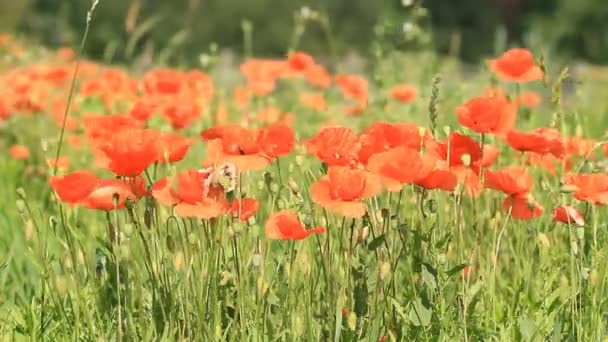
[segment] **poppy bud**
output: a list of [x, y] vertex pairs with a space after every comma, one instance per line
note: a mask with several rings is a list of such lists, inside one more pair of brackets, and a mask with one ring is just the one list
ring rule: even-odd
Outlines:
[[440, 265], [445, 265], [447, 261], [447, 258], [446, 254], [442, 253], [438, 255], [438, 261]]
[[578, 249], [578, 244], [576, 240], [572, 240], [571, 243], [571, 250], [573, 255], [576, 256], [578, 255], [579, 247]]
[[355, 313], [354, 312], [350, 312], [347, 317], [347, 325], [350, 330], [353, 331], [356, 329], [357, 323], [357, 317]]
[[578, 191], [578, 187], [574, 185], [566, 184], [565, 184], [560, 187], [560, 192], [564, 194], [569, 194]]
[[173, 262], [175, 269], [179, 271], [180, 270], [182, 269], [184, 262], [184, 254], [182, 251], [178, 251], [174, 256], [173, 258]]
[[16, 206], [19, 213], [21, 214], [25, 211], [26, 205], [24, 201], [20, 199], [19, 199], [17, 200], [16, 201]]
[[391, 266], [389, 262], [384, 261], [384, 262], [381, 263], [379, 269], [380, 274], [380, 278], [381, 280], [385, 280], [388, 279], [391, 274]]
[[169, 252], [173, 253], [175, 250], [175, 241], [172, 236], [173, 235], [167, 235], [166, 238], [166, 246]]
[[427, 208], [429, 213], [435, 214], [437, 212], [438, 206], [437, 201], [433, 200], [434, 199], [429, 199], [426, 203]]
[[254, 255], [253, 253], [251, 264], [252, 262], [252, 266], [256, 267], [260, 267], [260, 266], [262, 263], [262, 258], [261, 254], [257, 253], [255, 253]]
[[288, 183], [288, 185], [291, 190], [294, 194], [298, 194], [299, 192], [299, 187], [295, 180], [293, 178], [289, 178]]
[[597, 286], [598, 282], [598, 272], [594, 269], [590, 271], [589, 278], [589, 282], [592, 287], [593, 287]]
[[579, 227], [576, 228], [576, 234], [579, 241], [583, 241], [584, 239], [585, 231], [584, 227], [579, 226]]
[[20, 198], [25, 200], [27, 198], [26, 195], [25, 190], [22, 188], [20, 187], [16, 189], [16, 191]]

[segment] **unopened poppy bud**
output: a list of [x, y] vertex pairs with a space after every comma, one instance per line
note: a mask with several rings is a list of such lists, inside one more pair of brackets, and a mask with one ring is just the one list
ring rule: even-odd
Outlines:
[[357, 323], [357, 317], [355, 313], [354, 312], [350, 312], [347, 317], [347, 325], [350, 330], [353, 331], [356, 329]]
[[571, 243], [571, 250], [573, 255], [576, 256], [578, 255], [579, 248], [578, 244], [576, 240], [572, 240]]
[[264, 181], [261, 181], [261, 180], [257, 182], [257, 186], [258, 190], [263, 190], [265, 186], [265, 185]]
[[594, 268], [589, 274], [589, 282], [592, 287], [596, 287], [598, 283], [598, 277], [599, 279], [598, 273]]
[[184, 262], [184, 253], [181, 251], [179, 251], [174, 255], [173, 259], [173, 263], [176, 270], [179, 271], [182, 269]]
[[303, 155], [298, 155], [295, 157], [295, 161], [296, 165], [301, 166], [303, 165], [305, 160]]
[[288, 171], [289, 173], [293, 173], [295, 169], [295, 165], [292, 163], [291, 162], [288, 166]]
[[278, 193], [279, 191], [279, 184], [278, 184], [274, 182], [273, 181], [270, 185], [270, 191], [274, 193]]
[[24, 189], [20, 187], [16, 189], [16, 191], [20, 198], [25, 200], [27, 197]]
[[286, 204], [284, 200], [281, 198], [279, 198], [277, 202], [277, 207], [280, 209], [284, 209], [286, 208]]
[[40, 143], [41, 143], [41, 148], [43, 152], [47, 152], [48, 150], [48, 141], [46, 139], [42, 139]]
[[583, 241], [584, 239], [585, 231], [584, 227], [580, 226], [576, 228], [576, 234], [579, 241]]
[[252, 257], [252, 266], [256, 267], [260, 267], [260, 266], [262, 263], [262, 256], [258, 253], [254, 253]]
[[426, 203], [427, 208], [428, 212], [434, 214], [436, 213], [438, 208], [437, 201], [436, 201], [433, 199], [429, 199]]
[[566, 194], [568, 194], [576, 192], [578, 189], [578, 187], [574, 185], [566, 184], [565, 184], [560, 187], [560, 192]]
[[447, 258], [446, 254], [442, 253], [438, 255], [438, 261], [440, 265], [445, 265], [447, 261]]
[[390, 263], [385, 261], [380, 264], [380, 271], [379, 269], [380, 275], [380, 279], [382, 280], [386, 280], [391, 274], [391, 270]]
[[196, 234], [194, 233], [190, 233], [189, 235], [188, 233], [187, 241], [191, 244], [196, 244], [198, 240], [198, 238]]
[[288, 185], [291, 190], [294, 194], [298, 194], [299, 192], [299, 187], [295, 180], [293, 178], [289, 178], [288, 183]]
[[166, 238], [166, 246], [168, 251], [172, 253], [175, 251], [175, 241], [172, 235], [167, 235]]
[[28, 219], [25, 223], [24, 226], [24, 236], [26, 240], [31, 240], [33, 236], [34, 232], [34, 228], [33, 221]]
[[272, 175], [268, 172], [264, 172], [263, 176], [265, 184], [268, 186], [270, 186], [272, 182]]
[[25, 211], [26, 207], [26, 205], [24, 201], [20, 199], [16, 200], [16, 206], [19, 213], [23, 213]]

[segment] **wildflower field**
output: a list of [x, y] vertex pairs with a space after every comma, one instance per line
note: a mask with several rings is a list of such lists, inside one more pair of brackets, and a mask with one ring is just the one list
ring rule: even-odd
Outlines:
[[217, 71], [160, 66], [141, 72], [89, 61], [67, 48], [51, 51], [26, 47], [8, 34], [0, 36], [0, 263], [0, 336], [1, 340], [172, 341], [604, 341], [608, 334], [608, 231], [607, 96], [602, 70], [584, 68], [575, 75], [540, 52], [516, 47], [492, 58], [467, 75], [457, 62], [429, 53], [386, 53], [362, 74], [328, 66], [303, 51], [293, 51], [278, 59], [245, 58], [231, 72], [236, 76], [220, 82]]

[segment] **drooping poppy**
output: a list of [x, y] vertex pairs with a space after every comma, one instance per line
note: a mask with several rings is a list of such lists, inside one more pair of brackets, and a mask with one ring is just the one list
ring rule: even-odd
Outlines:
[[63, 176], [54, 176], [49, 179], [49, 183], [61, 201], [73, 205], [83, 201], [93, 190], [97, 186], [98, 178], [94, 173], [84, 170], [83, 170], [70, 173]]
[[530, 190], [532, 186], [532, 179], [527, 168], [516, 166], [510, 166], [494, 171], [490, 170], [486, 170], [484, 174], [484, 183], [485, 187], [499, 191], [509, 195], [518, 195], [527, 194]]
[[381, 191], [382, 187], [379, 177], [364, 170], [340, 166], [333, 166], [328, 169], [328, 174], [311, 185], [311, 196], [313, 201], [319, 205], [331, 211], [346, 217], [360, 218], [367, 212], [366, 205], [360, 202], [361, 199], [372, 197], [376, 195]]
[[122, 129], [117, 132], [104, 144], [99, 148], [109, 160], [108, 169], [119, 176], [132, 177], [139, 175], [149, 166], [159, 159], [160, 154], [159, 137], [159, 132], [153, 130], [136, 128], [134, 129]]
[[501, 136], [505, 134], [513, 128], [516, 120], [516, 105], [512, 103], [503, 95], [497, 93], [490, 96], [485, 95], [471, 99], [457, 108], [457, 114], [460, 124], [473, 130], [478, 133], [486, 133], [495, 134]]
[[512, 217], [517, 219], [524, 220], [528, 220], [539, 217], [543, 213], [544, 209], [541, 205], [528, 194], [511, 194], [503, 201], [502, 206], [503, 210], [510, 213]]
[[561, 205], [563, 206], [556, 207], [553, 212], [553, 219], [558, 222], [569, 224], [574, 224], [578, 226], [585, 226], [585, 218], [577, 209], [572, 206], [568, 205]]
[[243, 221], [247, 221], [251, 217], [258, 211], [260, 204], [258, 200], [251, 198], [245, 198], [239, 199], [233, 201], [230, 206], [229, 214], [234, 217], [239, 217]]
[[417, 90], [414, 86], [410, 85], [403, 84], [401, 85], [397, 85], [391, 88], [389, 92], [391, 98], [397, 101], [404, 103], [411, 103], [416, 99], [417, 95]]
[[14, 145], [9, 148], [9, 154], [11, 158], [18, 160], [24, 160], [28, 159], [30, 155], [30, 151], [29, 150], [26, 146], [22, 145]]
[[368, 170], [382, 177], [384, 183], [388, 190], [392, 192], [399, 191], [406, 184], [421, 181], [428, 177], [431, 172], [436, 168], [437, 160], [433, 155], [427, 154], [421, 155], [419, 151], [414, 149], [402, 146], [371, 156], [367, 165]]
[[319, 159], [328, 165], [343, 166], [356, 164], [358, 157], [358, 153], [360, 146], [358, 137], [352, 129], [338, 126], [322, 128], [318, 133], [309, 140], [304, 143], [308, 152], [314, 155]]
[[282, 123], [277, 123], [266, 126], [259, 130], [257, 138], [258, 143], [262, 151], [268, 156], [272, 158], [287, 155], [293, 150], [295, 143], [295, 136], [293, 130], [288, 126]]
[[288, 209], [277, 212], [270, 216], [266, 222], [265, 227], [265, 234], [268, 239], [279, 240], [301, 240], [312, 234], [319, 234], [325, 232], [325, 228], [321, 227], [312, 228], [307, 230], [302, 224], [298, 218], [297, 213], [293, 210]]
[[498, 58], [490, 61], [489, 64], [491, 69], [501, 80], [509, 82], [528, 82], [542, 79], [543, 73], [540, 67], [535, 64], [534, 57], [532, 53], [529, 50], [520, 48], [515, 48], [507, 51]]
[[515, 130], [509, 131], [506, 136], [506, 141], [513, 149], [525, 152], [529, 151], [541, 154], [546, 154], [550, 153], [557, 157], [561, 157], [565, 150], [561, 135], [557, 130], [549, 128], [538, 128], [526, 133]]

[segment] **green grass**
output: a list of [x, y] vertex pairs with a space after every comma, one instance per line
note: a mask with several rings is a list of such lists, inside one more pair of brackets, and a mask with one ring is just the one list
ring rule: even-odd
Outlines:
[[[606, 208], [583, 206], [588, 225], [579, 229], [551, 221], [551, 210], [555, 205], [574, 201], [560, 192], [559, 178], [534, 168], [535, 182], [533, 193], [545, 208], [545, 215], [533, 221], [515, 221], [500, 209], [501, 196], [488, 191], [474, 201], [463, 195], [425, 191], [408, 186], [400, 193], [384, 194], [367, 202], [369, 215], [362, 219], [344, 219], [312, 203], [308, 189], [323, 173], [322, 164], [299, 147], [278, 166], [274, 164], [262, 172], [243, 173], [240, 183], [241, 192], [260, 200], [261, 206], [254, 219], [241, 223], [226, 217], [203, 221], [172, 216], [168, 208], [157, 207], [150, 228], [143, 222], [150, 205], [140, 201], [133, 210], [115, 211], [109, 214], [58, 204], [46, 181], [50, 171], [43, 167], [45, 158], [54, 157], [59, 132], [47, 115], [16, 116], [0, 124], [2, 149], [17, 141], [29, 145], [33, 156], [28, 162], [12, 161], [5, 152], [0, 155], [0, 290], [0, 337], [5, 340], [246, 341], [376, 341], [385, 334], [395, 341], [602, 341], [607, 335], [608, 230]], [[389, 55], [369, 73], [382, 82], [372, 83], [370, 108], [359, 118], [341, 116], [342, 102], [336, 88], [328, 91], [329, 112], [321, 115], [298, 105], [296, 95], [306, 87], [299, 83], [282, 83], [273, 95], [253, 103], [254, 109], [271, 105], [296, 113], [296, 134], [300, 139], [310, 138], [328, 118], [358, 130], [377, 120], [410, 121], [429, 128], [429, 104], [433, 76], [442, 74], [437, 105], [437, 139], [444, 139], [447, 130], [459, 130], [454, 109], [490, 83], [490, 75], [483, 67], [472, 77], [461, 76], [458, 63], [426, 54], [394, 54]], [[549, 64], [549, 85], [538, 83], [528, 87], [544, 94], [545, 105], [519, 117], [517, 128], [526, 129], [550, 125], [555, 110], [561, 112], [564, 133], [571, 136], [577, 132], [601, 140], [606, 128], [606, 92], [602, 80], [585, 79], [571, 96], [561, 94], [562, 108], [550, 106], [551, 84], [559, 73], [559, 67]], [[266, 218], [278, 209], [296, 207], [307, 227], [324, 225], [328, 232], [299, 241], [272, 241], [265, 238], [263, 228]], [[391, 104], [391, 110], [385, 111], [389, 85], [406, 81], [419, 86], [420, 96], [412, 105]], [[93, 168], [89, 154], [64, 146], [65, 154], [71, 156], [72, 170]], [[199, 141], [176, 169], [200, 166], [205, 146]], [[498, 166], [520, 163], [501, 141], [491, 141], [503, 149]], [[183, 133], [193, 137], [211, 123], [208, 116]], [[121, 235], [120, 243], [113, 242], [107, 233], [109, 225]], [[101, 111], [99, 104], [92, 100], [82, 111]], [[30, 165], [43, 170], [41, 175], [28, 175]], [[470, 277], [461, 276], [464, 266], [470, 267]], [[168, 129], [160, 119], [152, 125]], [[298, 192], [290, 188], [289, 183], [297, 183]], [[171, 174], [172, 170], [160, 170], [158, 174]]]

